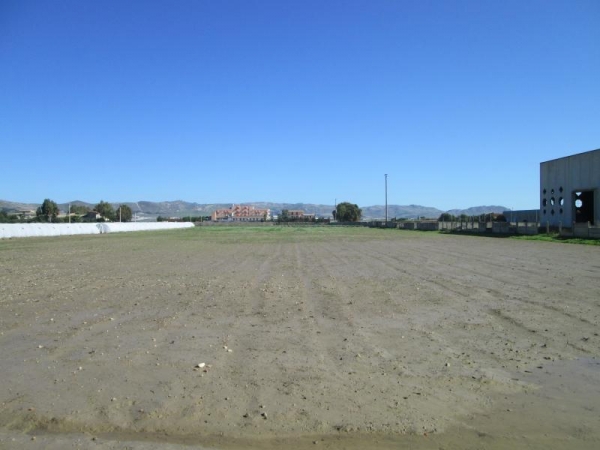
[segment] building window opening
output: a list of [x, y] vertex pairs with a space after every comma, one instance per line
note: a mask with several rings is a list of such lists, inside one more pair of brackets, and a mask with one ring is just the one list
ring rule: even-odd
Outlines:
[[578, 191], [573, 194], [574, 198], [575, 218], [575, 222], [579, 223], [594, 222], [594, 191]]

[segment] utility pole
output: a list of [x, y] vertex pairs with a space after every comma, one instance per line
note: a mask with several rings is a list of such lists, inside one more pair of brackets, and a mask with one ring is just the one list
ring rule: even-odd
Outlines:
[[70, 210], [71, 212], [71, 204], [69, 203], [68, 211], [69, 223], [71, 223], [71, 215]]
[[121, 219], [121, 212], [122, 206], [120, 206], [119, 209], [119, 222], [123, 221]]
[[384, 174], [385, 178], [385, 220], [386, 226], [387, 228], [388, 217], [388, 213], [387, 194], [387, 180], [388, 174]]

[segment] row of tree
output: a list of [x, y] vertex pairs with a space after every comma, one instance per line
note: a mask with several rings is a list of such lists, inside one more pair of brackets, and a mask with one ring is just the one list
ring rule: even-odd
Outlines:
[[102, 216], [106, 220], [124, 222], [128, 222], [132, 220], [133, 214], [131, 209], [127, 204], [122, 204], [115, 210], [110, 203], [101, 200], [96, 206], [95, 204], [94, 210]]
[[59, 219], [60, 210], [56, 202], [50, 199], [45, 199], [41, 205], [36, 210], [35, 218], [27, 217], [23, 214], [9, 214], [0, 210], [0, 222], [4, 223], [35, 222], [46, 222], [50, 223], [67, 222], [81, 222], [87, 219], [84, 217], [90, 212], [95, 211], [102, 217], [89, 219], [95, 221], [118, 221], [127, 222], [131, 221], [133, 214], [131, 209], [127, 204], [122, 204], [116, 209], [108, 202], [101, 201], [92, 208], [81, 205], [71, 205], [69, 214]]
[[[60, 219], [58, 217], [60, 211], [58, 205], [52, 199], [45, 199], [42, 204], [36, 211], [36, 217], [33, 219], [27, 219], [22, 215], [10, 215], [0, 210], [0, 222], [50, 222], [54, 223], [59, 222], [79, 222], [83, 221], [88, 213], [94, 211], [102, 217], [91, 219], [95, 221], [114, 221], [129, 222], [132, 218], [132, 210], [128, 205], [122, 204], [116, 209], [109, 203], [102, 200], [91, 209], [82, 205], [74, 205], [70, 207], [70, 215]], [[332, 211], [333, 219], [342, 222], [357, 222], [361, 220], [362, 216], [362, 210], [355, 204], [347, 202], [343, 202], [336, 205], [336, 209]], [[282, 210], [278, 220], [282, 222], [302, 220], [289, 217], [288, 210]], [[210, 220], [210, 216], [189, 216], [189, 220], [193, 222]], [[157, 221], [164, 221], [173, 220], [166, 217], [158, 216]], [[188, 217], [183, 217], [182, 220], [187, 220]]]

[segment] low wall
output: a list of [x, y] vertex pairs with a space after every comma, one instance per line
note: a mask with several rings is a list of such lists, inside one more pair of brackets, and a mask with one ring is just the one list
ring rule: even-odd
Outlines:
[[398, 227], [397, 226], [396, 222], [390, 221], [388, 219], [387, 223], [385, 220], [376, 220], [368, 222], [368, 226], [371, 228], [390, 228], [394, 229]]
[[204, 221], [200, 222], [196, 222], [194, 226], [204, 226], [239, 227], [258, 227], [278, 225], [276, 221], [266, 221], [262, 222], [258, 221]]
[[534, 235], [538, 234], [538, 224], [536, 223], [521, 223], [517, 224], [516, 229], [517, 234], [530, 235]]
[[600, 239], [600, 227], [595, 227], [589, 226], [585, 224], [576, 224], [572, 229], [570, 234], [567, 232], [562, 235], [582, 238], [591, 238]]
[[492, 233], [509, 234], [534, 235], [538, 234], [538, 223], [522, 223], [494, 222], [492, 228]]
[[337, 221], [339, 222], [332, 222], [328, 225], [335, 226], [346, 226], [363, 227], [367, 227], [369, 226], [369, 222], [343, 222]]
[[472, 222], [468, 221], [458, 222], [415, 221], [417, 222], [402, 222], [398, 224], [398, 228], [427, 231], [444, 231], [476, 233], [514, 234], [533, 235], [538, 234], [538, 224], [522, 222], [517, 223], [499, 222]]
[[506, 222], [494, 222], [492, 225], [492, 232], [495, 233], [503, 234], [507, 234], [511, 233], [510, 224]]
[[459, 221], [457, 222], [439, 222], [439, 230], [458, 231], [468, 231], [474, 233], [485, 233], [489, 228], [490, 232], [492, 228], [492, 222], [484, 223], [465, 221], [461, 222]]
[[70, 224], [64, 223], [57, 224], [47, 223], [11, 224], [0, 224], [0, 238], [30, 237], [41, 236], [54, 236], [94, 234], [155, 230], [189, 228], [195, 226], [190, 222], [137, 222], [133, 223], [105, 222], [103, 223], [74, 223]]
[[431, 221], [427, 222], [418, 222], [417, 224], [417, 228], [418, 230], [427, 231], [437, 231], [441, 229], [440, 223], [436, 221]]

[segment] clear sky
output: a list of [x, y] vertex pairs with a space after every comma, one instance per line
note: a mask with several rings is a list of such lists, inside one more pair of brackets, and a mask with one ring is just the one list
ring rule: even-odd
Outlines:
[[333, 204], [336, 199], [366, 206], [384, 203], [384, 173], [388, 173], [388, 204], [416, 204], [444, 209], [496, 204], [519, 209], [539, 208], [539, 162], [600, 148], [600, 0], [461, 0], [347, 0], [41, 1], [1, 0], [0, 9], [0, 200], [41, 203], [45, 197], [58, 201], [150, 201], [183, 200], [204, 203], [267, 201]]

